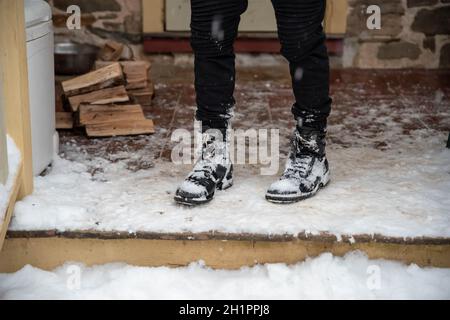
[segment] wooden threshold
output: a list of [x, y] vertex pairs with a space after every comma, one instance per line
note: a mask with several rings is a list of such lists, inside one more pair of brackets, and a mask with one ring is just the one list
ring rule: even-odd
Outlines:
[[[144, 35], [144, 52], [149, 53], [191, 53], [192, 49], [190, 43], [189, 34], [178, 33], [172, 34], [164, 33], [162, 34], [148, 34]], [[247, 35], [238, 37], [234, 43], [235, 52], [240, 53], [280, 53], [280, 44], [278, 39], [272, 35], [264, 37], [259, 34], [254, 35]], [[331, 56], [342, 56], [343, 48], [343, 39], [339, 37], [329, 37], [326, 41], [328, 51]]]
[[369, 258], [397, 260], [409, 264], [414, 263], [420, 266], [450, 267], [450, 238], [420, 238], [406, 239], [377, 236], [365, 236], [343, 237], [341, 241], [336, 241], [336, 237], [325, 234], [320, 235], [276, 236], [241, 234], [203, 233], [199, 234], [119, 233], [109, 233], [88, 231], [78, 232], [35, 231], [37, 232], [9, 232], [3, 249], [0, 254], [0, 272], [14, 272], [29, 264], [49, 271], [69, 261], [84, 262], [87, 266], [115, 262], [124, 262], [132, 265], [153, 267], [162, 266], [184, 266], [195, 261], [202, 260], [211, 268], [232, 269], [266, 263], [282, 263], [293, 264], [304, 260], [308, 257], [314, 257], [326, 252], [341, 256], [351, 251], [358, 250], [365, 252]]

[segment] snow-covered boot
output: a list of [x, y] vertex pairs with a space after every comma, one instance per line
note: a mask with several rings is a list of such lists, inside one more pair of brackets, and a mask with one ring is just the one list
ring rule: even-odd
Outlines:
[[202, 134], [202, 145], [201, 156], [190, 173], [179, 187], [176, 192], [174, 199], [178, 203], [186, 205], [196, 205], [208, 202], [213, 198], [216, 190], [224, 190], [232, 186], [232, 178], [233, 166], [230, 159], [229, 150], [229, 143], [227, 138], [219, 139], [215, 134], [211, 135], [208, 131]]
[[266, 194], [266, 199], [271, 202], [280, 203], [291, 203], [308, 198], [316, 194], [319, 189], [326, 186], [329, 181], [329, 166], [325, 154], [325, 139], [326, 131], [302, 126], [297, 126], [292, 137], [291, 146], [286, 165], [285, 170], [280, 179], [272, 184], [269, 188]]

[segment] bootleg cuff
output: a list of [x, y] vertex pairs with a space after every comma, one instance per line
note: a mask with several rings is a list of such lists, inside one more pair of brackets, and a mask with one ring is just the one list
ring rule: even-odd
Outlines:
[[209, 129], [214, 129], [225, 130], [228, 128], [229, 124], [229, 120], [219, 119], [221, 120], [213, 120], [199, 119], [196, 115], [196, 120], [201, 122], [202, 126], [202, 132], [204, 132], [208, 130]]
[[317, 129], [322, 130], [326, 129], [327, 123], [327, 119], [330, 113], [330, 108], [332, 100], [331, 101], [331, 97], [327, 102], [319, 107], [311, 107], [307, 108], [303, 106], [301, 106], [296, 103], [292, 106], [291, 111], [298, 124], [299, 125]]

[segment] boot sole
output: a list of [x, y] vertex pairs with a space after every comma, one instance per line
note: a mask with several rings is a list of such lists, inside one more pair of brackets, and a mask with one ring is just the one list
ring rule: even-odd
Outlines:
[[[190, 207], [198, 206], [209, 202], [214, 198], [215, 192], [208, 196], [210, 197], [202, 198], [186, 198], [178, 196], [175, 196], [174, 199], [176, 203], [182, 205]], [[218, 190], [222, 191], [232, 187], [233, 185], [233, 181], [232, 179], [230, 180], [223, 181], [217, 185], [216, 190]]]
[[328, 185], [330, 181], [329, 177], [328, 176], [325, 182], [320, 182], [312, 192], [308, 194], [304, 194], [300, 196], [294, 196], [294, 197], [287, 195], [284, 196], [280, 195], [270, 195], [266, 194], [266, 200], [272, 203], [281, 204], [290, 204], [294, 203], [313, 197], [320, 189], [324, 188]]
[[213, 193], [210, 198], [202, 199], [204, 198], [185, 198], [177, 196], [174, 197], [175, 202], [178, 204], [191, 207], [200, 205], [205, 204], [209, 202], [213, 199], [214, 195]]

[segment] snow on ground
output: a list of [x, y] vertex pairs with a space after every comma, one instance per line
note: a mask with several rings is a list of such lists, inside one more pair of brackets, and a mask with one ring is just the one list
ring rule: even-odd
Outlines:
[[18, 174], [21, 160], [21, 156], [20, 152], [12, 139], [8, 135], [7, 138], [8, 162], [8, 177], [5, 185], [0, 183], [0, 226], [4, 219], [4, 215], [5, 215], [8, 204], [9, 199], [12, 191], [14, 182]]
[[[434, 236], [450, 237], [450, 150], [445, 148], [450, 126], [450, 112], [448, 94], [428, 87], [426, 81], [402, 88], [395, 82], [387, 82], [387, 89], [377, 89], [376, 82], [345, 79], [332, 83], [334, 103], [329, 121], [327, 154], [331, 167], [331, 183], [315, 197], [299, 203], [282, 206], [266, 202], [264, 196], [267, 188], [278, 176], [260, 176], [258, 166], [236, 166], [233, 188], [219, 193], [212, 202], [199, 208], [186, 208], [175, 205], [173, 198], [175, 190], [190, 170], [190, 166], [177, 166], [160, 157], [174, 145], [168, 141], [170, 130], [177, 128], [190, 128], [195, 110], [194, 90], [190, 81], [183, 83], [176, 74], [171, 76], [175, 84], [161, 87], [156, 95], [154, 115], [160, 121], [155, 135], [101, 139], [65, 139], [61, 147], [61, 156], [55, 159], [52, 170], [45, 176], [35, 178], [35, 192], [17, 204], [11, 226], [11, 230], [76, 230], [172, 232], [204, 232], [211, 231], [271, 234], [296, 234], [304, 231], [313, 233], [328, 232], [336, 235], [351, 234], [381, 234], [386, 236], [407, 237]], [[271, 74], [265, 81], [248, 80], [239, 82], [236, 88], [237, 103], [233, 122], [234, 128], [280, 128], [280, 148], [282, 156], [286, 154], [288, 139], [292, 132], [292, 117], [289, 106], [292, 101], [290, 84], [275, 80]], [[279, 72], [273, 67], [270, 74]], [[173, 127], [169, 125], [173, 116]]]
[[192, 264], [187, 267], [177, 268], [160, 267], [156, 268], [138, 267], [118, 263], [91, 267], [86, 267], [80, 264], [67, 263], [51, 272], [45, 271], [28, 266], [13, 274], [0, 274], [0, 299], [450, 299], [450, 269], [420, 268], [415, 265], [407, 266], [399, 263], [382, 260], [370, 260], [357, 251], [342, 257], [334, 257], [328, 253], [295, 265], [275, 264], [262, 265], [238, 270], [214, 270], [204, 266], [201, 262]]
[[432, 236], [450, 237], [450, 176], [450, 150], [445, 148], [445, 133], [417, 130], [398, 147], [382, 151], [367, 147], [349, 147], [329, 146], [328, 155], [331, 165], [332, 182], [315, 197], [292, 205], [279, 205], [268, 203], [264, 198], [266, 189], [277, 176], [260, 176], [258, 168], [237, 168], [233, 187], [225, 191], [218, 192], [216, 198], [209, 204], [196, 208], [187, 208], [176, 205], [173, 200], [175, 190], [188, 171], [188, 167], [176, 166], [169, 162], [158, 160], [154, 168], [132, 172], [126, 169], [126, 164], [122, 161], [113, 162], [98, 157], [76, 161], [55, 158], [52, 171], [47, 176], [35, 178], [35, 192], [16, 205], [15, 213], [10, 229], [15, 230], [78, 230], [171, 232], [205, 232], [209, 231], [258, 233], [263, 234], [296, 234], [304, 231], [312, 233], [328, 232], [339, 236], [345, 234], [381, 234], [386, 236], [405, 237]]

